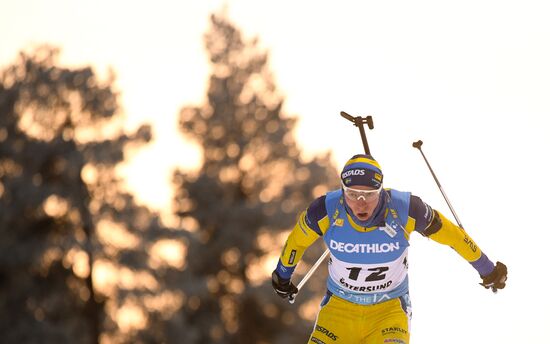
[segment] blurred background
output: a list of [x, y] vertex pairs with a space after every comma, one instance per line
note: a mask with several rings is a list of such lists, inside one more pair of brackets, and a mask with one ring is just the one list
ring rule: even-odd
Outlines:
[[[285, 240], [298, 215], [313, 199], [338, 186], [338, 171], [350, 156], [363, 151], [358, 130], [338, 115], [340, 111], [374, 118], [374, 130], [367, 132], [371, 150], [385, 172], [385, 186], [413, 192], [449, 218], [453, 218], [419, 153], [410, 146], [418, 139], [470, 235], [493, 261], [503, 261], [511, 271], [507, 288], [495, 296], [478, 286], [477, 272], [451, 250], [419, 236], [412, 236], [409, 264], [413, 306], [412, 343], [508, 343], [543, 342], [550, 301], [544, 296], [546, 245], [550, 238], [544, 218], [550, 186], [545, 152], [550, 146], [550, 38], [549, 5], [542, 1], [465, 1], [451, 5], [435, 1], [387, 2], [344, 1], [337, 5], [311, 1], [266, 3], [259, 1], [116, 1], [0, 1], [0, 336], [2, 343], [306, 343], [325, 289], [326, 267], [321, 266], [292, 306], [275, 296], [269, 278]], [[325, 249], [319, 241], [306, 254], [295, 274], [296, 284]]]

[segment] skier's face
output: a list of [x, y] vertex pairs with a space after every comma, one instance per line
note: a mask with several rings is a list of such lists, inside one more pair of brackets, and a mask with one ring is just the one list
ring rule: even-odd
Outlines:
[[353, 213], [359, 220], [364, 221], [368, 220], [372, 215], [377, 205], [380, 196], [380, 192], [372, 192], [373, 188], [366, 186], [353, 186], [351, 190], [361, 191], [360, 190], [366, 191], [370, 191], [367, 197], [360, 196], [360, 193], [344, 192], [346, 202], [349, 207]]

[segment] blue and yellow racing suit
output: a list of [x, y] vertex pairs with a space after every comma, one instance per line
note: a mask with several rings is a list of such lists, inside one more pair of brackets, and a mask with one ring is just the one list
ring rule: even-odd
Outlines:
[[322, 237], [330, 252], [328, 267], [327, 292], [308, 343], [408, 343], [411, 308], [408, 291], [408, 264], [407, 257], [410, 234], [415, 231], [437, 242], [450, 246], [476, 269], [482, 277], [493, 271], [494, 265], [462, 228], [455, 225], [416, 196], [392, 189], [385, 189], [381, 194], [379, 204], [367, 226], [355, 218], [347, 206], [341, 190], [332, 191], [317, 199], [301, 214], [285, 245], [276, 269], [281, 278], [289, 279], [306, 249], [318, 238]]

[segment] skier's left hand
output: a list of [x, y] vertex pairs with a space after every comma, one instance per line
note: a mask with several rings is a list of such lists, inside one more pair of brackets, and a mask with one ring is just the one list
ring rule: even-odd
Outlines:
[[497, 262], [495, 267], [489, 275], [482, 277], [483, 282], [479, 284], [488, 289], [491, 288], [495, 293], [498, 289], [502, 289], [506, 286], [507, 274], [507, 269], [506, 265], [500, 262]]

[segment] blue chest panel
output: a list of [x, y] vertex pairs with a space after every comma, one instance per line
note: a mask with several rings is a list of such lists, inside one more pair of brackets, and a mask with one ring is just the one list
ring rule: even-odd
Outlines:
[[343, 202], [341, 189], [327, 194], [326, 201], [326, 208], [331, 224], [324, 236], [324, 240], [332, 255], [338, 260], [349, 263], [370, 264], [388, 263], [396, 260], [402, 255], [409, 245], [408, 241], [405, 236], [404, 226], [408, 216], [408, 194], [391, 191], [391, 200], [387, 205], [386, 227], [392, 227], [393, 231], [381, 227], [362, 232], [354, 228], [350, 223], [350, 219], [347, 214]]

